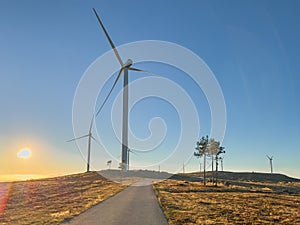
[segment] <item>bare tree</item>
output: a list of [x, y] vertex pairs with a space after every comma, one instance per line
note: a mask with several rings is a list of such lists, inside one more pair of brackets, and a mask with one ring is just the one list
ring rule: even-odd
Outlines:
[[195, 156], [199, 158], [203, 156], [204, 160], [204, 172], [203, 183], [205, 187], [206, 185], [206, 157], [208, 153], [208, 149], [209, 141], [208, 136], [203, 136], [200, 141], [197, 142], [195, 150], [194, 155]]
[[212, 162], [211, 161], [212, 169], [212, 182], [214, 183], [215, 176], [214, 173], [214, 159], [215, 159], [218, 152], [220, 146], [220, 142], [215, 140], [212, 137], [209, 141], [208, 146], [208, 152], [211, 158]]

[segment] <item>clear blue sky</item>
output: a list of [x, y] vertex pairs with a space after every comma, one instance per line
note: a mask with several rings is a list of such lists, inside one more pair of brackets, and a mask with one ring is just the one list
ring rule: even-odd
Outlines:
[[[85, 171], [85, 163], [74, 143], [64, 142], [73, 137], [72, 124], [72, 106], [74, 94], [78, 83], [85, 70], [95, 59], [110, 49], [109, 45], [92, 11], [93, 6], [98, 10], [115, 44], [120, 45], [130, 42], [142, 40], [160, 40], [173, 42], [190, 49], [202, 58], [214, 73], [220, 84], [225, 98], [227, 111], [227, 129], [223, 144], [226, 148], [224, 166], [226, 170], [269, 172], [269, 165], [265, 154], [274, 155], [274, 171], [300, 177], [299, 167], [300, 107], [299, 103], [300, 93], [298, 86], [300, 82], [299, 44], [300, 36], [299, 17], [300, 1], [173, 1], [169, 0], [161, 1], [78, 1], [1, 0], [0, 5], [0, 77], [0, 101], [1, 105], [0, 122], [0, 153], [1, 159], [0, 174], [28, 173], [57, 174]], [[132, 127], [136, 133], [142, 137], [147, 136], [147, 123], [140, 122], [155, 116], [162, 116], [171, 127], [165, 143], [170, 148], [175, 144], [167, 141], [178, 138], [177, 116], [166, 103], [160, 114], [153, 110], [143, 114], [143, 107], [137, 107], [132, 112], [138, 119], [132, 121]], [[195, 91], [192, 82], [186, 81], [178, 73], [178, 77], [169, 78], [181, 84], [194, 100], [204, 101], [202, 94]], [[27, 165], [14, 159], [17, 151], [24, 146], [31, 146], [33, 154], [32, 163]], [[209, 131], [209, 111], [199, 106], [198, 111], [202, 112], [207, 120], [201, 121], [205, 130]], [[185, 169], [190, 171], [198, 169], [197, 159], [192, 159]], [[153, 100], [148, 104], [154, 109], [164, 103]], [[105, 164], [101, 161], [102, 165], [94, 165], [98, 169], [105, 168]], [[118, 148], [118, 143], [112, 141], [110, 145]], [[107, 131], [107, 141], [111, 138]]]

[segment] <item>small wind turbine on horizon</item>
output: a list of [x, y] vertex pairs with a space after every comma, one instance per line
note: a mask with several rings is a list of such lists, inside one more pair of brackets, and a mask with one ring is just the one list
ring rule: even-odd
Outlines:
[[88, 134], [75, 138], [72, 139], [67, 141], [67, 142], [76, 141], [76, 140], [81, 139], [87, 137], [88, 137], [88, 148], [87, 165], [87, 172], [91, 171], [90, 170], [90, 161], [91, 145], [91, 139], [92, 139], [97, 143], [99, 144], [97, 140], [93, 137], [92, 132], [92, 127], [94, 119], [94, 114], [93, 117], [91, 121], [91, 124], [90, 125]]
[[271, 156], [266, 155], [270, 162], [270, 165], [271, 173], [273, 173], [273, 165], [272, 160], [273, 162], [273, 156], [269, 157]]
[[121, 164], [119, 165], [123, 165], [125, 166], [121, 166], [122, 170], [127, 171], [128, 169], [129, 154], [128, 143], [128, 71], [130, 70], [132, 71], [143, 72], [155, 75], [154, 73], [132, 67], [133, 63], [132, 59], [127, 59], [127, 60], [124, 64], [117, 50], [103, 24], [98, 14], [94, 8], [93, 9], [93, 10], [103, 31], [104, 31], [106, 37], [117, 59], [120, 64], [121, 68], [109, 92], [96, 114], [96, 118], [98, 116], [109, 97], [116, 85], [122, 74], [124, 78], [123, 83], [123, 110], [122, 117], [123, 115], [122, 122], [122, 155]]
[[223, 173], [223, 162], [224, 156], [219, 158], [221, 163], [221, 169]]

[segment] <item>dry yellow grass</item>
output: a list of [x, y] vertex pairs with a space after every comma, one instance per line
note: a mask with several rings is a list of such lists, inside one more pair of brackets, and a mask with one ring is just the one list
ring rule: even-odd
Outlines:
[[299, 185], [287, 184], [283, 187], [282, 184], [268, 184], [265, 188], [263, 183], [255, 184], [240, 183], [241, 185], [237, 182], [233, 185], [222, 185], [218, 187], [209, 186], [204, 188], [201, 182], [192, 182], [176, 180], [166, 180], [153, 185], [159, 200], [171, 225], [188, 224], [294, 224], [300, 224], [300, 204]]
[[90, 172], [88, 173], [78, 174], [48, 179], [36, 180], [20, 182], [4, 183], [0, 183], [0, 224], [59, 224], [63, 221], [71, 218], [79, 214], [94, 205], [114, 195], [122, 190], [127, 185], [122, 185], [105, 179], [95, 172]]

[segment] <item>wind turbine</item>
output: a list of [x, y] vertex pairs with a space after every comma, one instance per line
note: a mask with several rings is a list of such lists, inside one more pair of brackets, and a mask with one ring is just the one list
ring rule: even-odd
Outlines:
[[266, 155], [270, 162], [270, 165], [271, 173], [273, 173], [273, 165], [272, 164], [273, 156], [269, 157], [270, 156]]
[[219, 158], [221, 162], [221, 169], [223, 173], [223, 161], [224, 157], [221, 157]]
[[93, 10], [103, 31], [104, 31], [106, 37], [117, 59], [120, 64], [121, 68], [113, 84], [113, 85], [96, 114], [97, 117], [99, 114], [109, 97], [121, 76], [123, 74], [124, 79], [123, 84], [123, 105], [122, 132], [122, 158], [121, 162], [122, 168], [122, 170], [128, 171], [128, 159], [129, 161], [128, 152], [128, 71], [130, 70], [132, 71], [143, 72], [156, 75], [155, 74], [150, 72], [132, 67], [133, 63], [132, 59], [127, 59], [127, 60], [124, 64], [117, 50], [103, 24], [98, 14], [94, 8], [93, 9]]
[[97, 143], [99, 144], [97, 140], [93, 137], [92, 132], [92, 127], [94, 119], [94, 114], [90, 125], [88, 134], [84, 135], [80, 137], [75, 138], [67, 141], [68, 142], [74, 141], [82, 138], [88, 137], [88, 148], [87, 165], [87, 172], [91, 171], [90, 170], [90, 160], [91, 144], [91, 139], [92, 139]]

